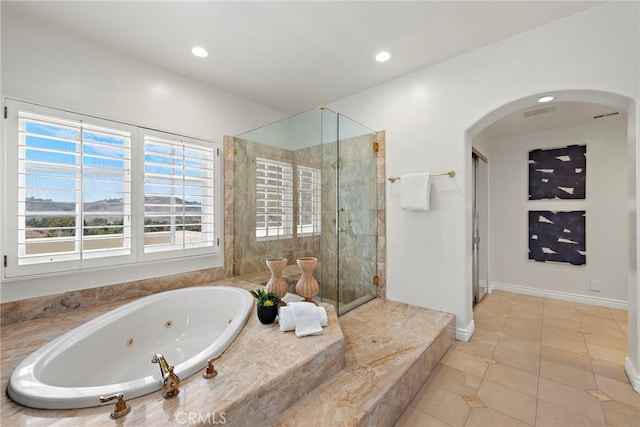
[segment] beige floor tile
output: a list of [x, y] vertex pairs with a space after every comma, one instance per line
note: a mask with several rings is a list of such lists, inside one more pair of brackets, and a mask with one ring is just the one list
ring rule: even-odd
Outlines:
[[567, 409], [542, 400], [538, 400], [537, 408], [536, 427], [605, 427], [606, 424], [603, 421], [590, 418], [582, 414], [571, 411]]
[[594, 375], [592, 372], [580, 369], [573, 368], [564, 364], [556, 363], [545, 359], [541, 359], [540, 376], [550, 379], [554, 381], [575, 387], [580, 389], [587, 390], [596, 388], [596, 383]]
[[540, 341], [530, 341], [525, 339], [521, 339], [515, 338], [508, 336], [500, 338], [495, 348], [503, 348], [521, 353], [530, 355], [535, 356], [539, 356], [540, 352], [541, 345]]
[[535, 421], [536, 403], [536, 398], [532, 396], [522, 393], [485, 379], [480, 388], [478, 394], [486, 406], [530, 425], [533, 425]]
[[504, 333], [508, 336], [525, 340], [537, 341], [539, 342], [542, 335], [542, 329], [541, 324], [542, 323], [523, 319], [509, 317], [506, 321], [502, 331]]
[[[492, 355], [495, 349], [495, 343], [493, 344], [488, 343], [473, 339], [468, 342], [459, 341], [455, 341], [452, 347], [453, 349], [467, 353], [482, 358]], [[497, 335], [496, 338], [497, 341]]]
[[416, 408], [454, 427], [462, 427], [466, 421], [470, 408], [461, 396], [437, 386], [432, 385], [422, 388], [414, 399], [412, 405]]
[[537, 322], [540, 326], [542, 324], [542, 320], [543, 316], [541, 308], [536, 310], [536, 309], [523, 308], [516, 305], [509, 315], [509, 318], [516, 319], [521, 319], [533, 322]]
[[628, 311], [624, 310], [609, 308], [610, 312], [611, 312], [613, 317], [620, 323], [626, 323], [628, 320]]
[[538, 377], [537, 376], [515, 368], [500, 364], [489, 365], [489, 366], [485, 374], [484, 379], [531, 396], [537, 396]]
[[602, 402], [602, 404], [607, 424], [611, 426], [622, 427], [637, 427], [640, 423], [640, 410], [638, 407], [634, 407], [618, 401], [611, 401], [607, 402]]
[[604, 415], [599, 400], [590, 394], [586, 390], [582, 390], [572, 387], [541, 377], [539, 381], [538, 398], [545, 401], [559, 406], [597, 420], [604, 421]]
[[580, 319], [577, 315], [569, 316], [562, 316], [559, 314], [552, 314], [545, 312], [543, 316], [543, 326], [560, 327], [571, 329], [580, 329], [581, 327]]
[[592, 357], [587, 353], [577, 353], [543, 345], [541, 352], [541, 359], [564, 365], [576, 369], [580, 369], [589, 372], [593, 372], [592, 367]]
[[616, 363], [609, 362], [604, 360], [592, 360], [591, 363], [593, 370], [594, 374], [604, 377], [627, 383], [629, 383], [629, 380], [627, 376], [625, 371], [624, 364]]
[[550, 335], [558, 337], [572, 340], [577, 341], [584, 340], [584, 334], [581, 330], [581, 328], [568, 328], [547, 324], [543, 327], [542, 331], [544, 335]]
[[558, 299], [544, 298], [544, 302], [545, 306], [569, 307], [573, 308], [575, 307], [575, 303], [568, 301], [560, 300]]
[[542, 339], [542, 345], [556, 348], [579, 354], [587, 352], [587, 347], [585, 344], [584, 339], [580, 340], [576, 340], [559, 337], [553, 335], [547, 334], [543, 334]]
[[585, 304], [575, 303], [575, 308], [579, 315], [583, 314], [587, 316], [594, 316], [606, 318], [612, 318], [613, 316], [609, 308], [600, 306], [592, 305]]
[[613, 337], [624, 338], [624, 333], [617, 321], [613, 319], [606, 319], [591, 317], [582, 317], [580, 321], [582, 326], [582, 329], [589, 333]]
[[588, 347], [589, 354], [596, 360], [604, 360], [612, 363], [619, 364], [624, 364], [626, 356], [626, 351], [621, 351], [607, 348], [591, 344], [589, 344]]
[[[525, 427], [528, 425], [518, 420], [501, 413], [491, 408], [472, 408], [466, 423], [464, 427]], [[429, 427], [426, 424], [422, 427]]]
[[640, 408], [640, 394], [634, 391], [630, 384], [626, 382], [623, 382], [600, 376], [596, 376], [596, 382], [599, 390], [600, 390], [615, 400], [622, 402], [635, 407]]
[[508, 316], [500, 314], [482, 313], [474, 313], [474, 321], [476, 329], [479, 329], [487, 331], [501, 331]]
[[519, 369], [529, 373], [537, 375], [539, 372], [540, 359], [538, 355], [533, 355], [517, 352], [506, 348], [496, 347], [493, 358], [499, 363]]
[[505, 303], [498, 302], [498, 303], [492, 301], [492, 300], [488, 300], [479, 306], [477, 310], [478, 313], [488, 313], [493, 314], [508, 315], [511, 310], [512, 306], [511, 302]]
[[625, 352], [627, 351], [627, 339], [623, 338], [607, 336], [596, 334], [588, 334], [584, 336], [587, 345], [591, 344], [611, 349], [620, 351]]
[[449, 427], [451, 426], [429, 415], [410, 405], [405, 410], [398, 421], [393, 425], [396, 427]]
[[479, 377], [483, 377], [488, 364], [479, 357], [460, 351], [454, 349], [448, 351], [440, 362], [445, 365]]
[[441, 363], [434, 370], [430, 375], [427, 381], [427, 384], [432, 384], [457, 394], [461, 395], [471, 395], [476, 394], [481, 384], [482, 378], [445, 365]]

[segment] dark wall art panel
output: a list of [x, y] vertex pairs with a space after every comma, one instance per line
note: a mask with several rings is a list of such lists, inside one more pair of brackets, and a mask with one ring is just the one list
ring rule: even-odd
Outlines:
[[564, 262], [576, 265], [586, 264], [585, 211], [529, 211], [529, 259], [540, 262], [551, 261]]
[[550, 199], [585, 199], [586, 167], [586, 145], [571, 145], [563, 148], [545, 150], [537, 149], [529, 152], [529, 200]]

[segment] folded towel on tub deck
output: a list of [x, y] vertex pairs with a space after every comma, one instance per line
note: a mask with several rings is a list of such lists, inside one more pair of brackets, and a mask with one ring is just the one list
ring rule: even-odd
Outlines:
[[293, 312], [295, 323], [295, 333], [297, 337], [301, 337], [311, 335], [320, 335], [323, 333], [320, 321], [320, 315], [315, 304], [308, 302], [295, 304], [293, 307]]
[[423, 211], [428, 211], [430, 208], [430, 183], [431, 173], [413, 173], [411, 174], [405, 174], [401, 175], [401, 190], [400, 205], [403, 210]]
[[[306, 302], [290, 302], [286, 306], [280, 307], [278, 317], [279, 327], [281, 331], [285, 332], [290, 331], [294, 331], [296, 327], [293, 311], [293, 306], [297, 304], [310, 304]], [[325, 328], [328, 324], [328, 319], [325, 307], [317, 306], [316, 308], [318, 312], [321, 326]]]

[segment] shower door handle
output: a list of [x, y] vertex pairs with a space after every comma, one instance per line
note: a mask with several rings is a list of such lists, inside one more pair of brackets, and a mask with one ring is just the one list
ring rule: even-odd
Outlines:
[[340, 216], [340, 212], [344, 212], [345, 214], [343, 220], [342, 227], [338, 227], [338, 231], [343, 232], [348, 231], [349, 229], [349, 224], [351, 223], [350, 212], [348, 208], [340, 208], [338, 211], [338, 219]]

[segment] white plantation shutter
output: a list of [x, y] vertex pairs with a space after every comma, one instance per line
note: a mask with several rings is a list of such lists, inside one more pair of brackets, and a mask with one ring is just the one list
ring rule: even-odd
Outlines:
[[291, 164], [260, 158], [256, 158], [256, 239], [261, 240], [293, 237], [293, 168]]
[[298, 214], [297, 231], [298, 235], [319, 235], [321, 230], [321, 170], [302, 166], [297, 166], [297, 173]]
[[[45, 275], [56, 274], [74, 277], [94, 269], [112, 267], [108, 276], [125, 282], [132, 273], [139, 277], [153, 277], [148, 266], [161, 261], [160, 270], [186, 272], [221, 266], [223, 261], [218, 230], [222, 220], [219, 148], [215, 143], [19, 101], [6, 99], [2, 173], [7, 192], [1, 206], [2, 211], [4, 278], [17, 280], [39, 276], [38, 280], [49, 280]], [[104, 275], [82, 275], [82, 282], [94, 280], [102, 284]]]
[[144, 141], [144, 249], [145, 253], [214, 246], [214, 148], [185, 142], [181, 140], [172, 140], [145, 134]]
[[129, 254], [131, 245], [131, 170], [130, 133], [71, 120], [64, 120], [26, 112], [18, 112], [18, 265], [85, 259]]

